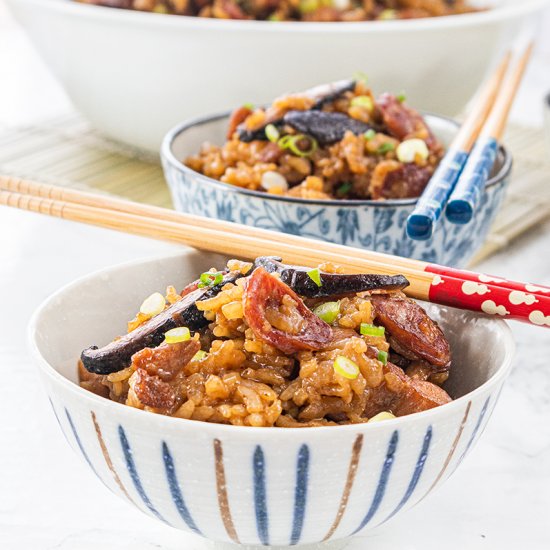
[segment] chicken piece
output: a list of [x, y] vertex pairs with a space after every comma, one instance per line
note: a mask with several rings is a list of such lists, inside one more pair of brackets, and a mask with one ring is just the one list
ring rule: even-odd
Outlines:
[[318, 317], [306, 307], [302, 299], [288, 286], [278, 278], [268, 272], [262, 267], [258, 267], [249, 278], [246, 287], [243, 300], [244, 318], [257, 337], [266, 342], [289, 354], [302, 350], [312, 350], [321, 349], [332, 340], [332, 331], [330, 326]]
[[402, 416], [419, 412], [443, 405], [452, 400], [445, 390], [427, 381], [410, 378], [398, 367], [388, 362], [384, 369], [384, 381], [380, 386], [367, 390], [369, 392], [368, 399], [364, 412], [364, 416], [371, 417], [382, 411], [390, 411], [396, 416]]
[[172, 344], [163, 344], [155, 348], [146, 348], [136, 353], [132, 358], [132, 366], [136, 369], [130, 380], [130, 385], [141, 403], [170, 415], [180, 404], [182, 399], [180, 388], [182, 381], [180, 376], [183, 369], [191, 360], [200, 348], [199, 340], [191, 339], [183, 342]]

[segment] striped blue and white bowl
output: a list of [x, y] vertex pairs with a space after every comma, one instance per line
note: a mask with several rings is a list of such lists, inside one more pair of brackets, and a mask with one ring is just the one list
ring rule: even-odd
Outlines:
[[430, 312], [440, 323], [452, 345], [454, 366], [446, 388], [456, 400], [448, 405], [422, 413], [375, 424], [299, 429], [237, 427], [196, 422], [152, 414], [103, 399], [78, 387], [76, 364], [80, 351], [92, 343], [103, 344], [122, 332], [145, 295], [171, 284], [181, 286], [212, 265], [220, 265], [224, 258], [192, 251], [119, 266], [80, 279], [49, 298], [36, 313], [30, 327], [31, 348], [58, 422], [70, 445], [108, 488], [147, 514], [171, 526], [215, 540], [248, 544], [294, 545], [337, 539], [375, 528], [420, 501], [452, 474], [479, 438], [498, 399], [503, 382], [510, 369], [514, 346], [510, 330], [503, 321], [488, 319], [457, 310], [428, 306]]
[[[456, 267], [464, 266], [484, 242], [499, 209], [510, 179], [512, 160], [510, 153], [503, 147], [499, 149], [492, 176], [481, 193], [478, 207], [471, 221], [463, 225], [452, 224], [443, 216], [433, 236], [425, 241], [412, 240], [406, 234], [406, 220], [415, 208], [417, 199], [383, 200], [313, 200], [278, 196], [241, 188], [218, 181], [193, 171], [182, 163], [183, 159], [198, 152], [203, 141], [221, 145], [225, 140], [228, 121], [226, 113], [183, 123], [168, 133], [163, 142], [161, 155], [165, 176], [169, 186], [175, 208], [183, 212], [321, 240]], [[426, 115], [427, 122], [441, 141], [447, 146], [457, 131], [457, 123], [447, 118], [434, 115]]]

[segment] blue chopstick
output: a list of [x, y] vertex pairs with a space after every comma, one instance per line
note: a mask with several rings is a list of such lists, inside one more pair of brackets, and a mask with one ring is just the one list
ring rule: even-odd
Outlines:
[[498, 148], [497, 140], [491, 136], [483, 136], [478, 139], [471, 152], [463, 170], [451, 194], [446, 210], [446, 218], [454, 224], [467, 224], [472, 218], [495, 161]]
[[419, 199], [414, 210], [408, 218], [406, 227], [407, 235], [413, 240], [428, 240], [432, 236], [436, 223], [440, 218], [446, 203], [463, 169], [469, 153], [451, 146], [442, 160]]

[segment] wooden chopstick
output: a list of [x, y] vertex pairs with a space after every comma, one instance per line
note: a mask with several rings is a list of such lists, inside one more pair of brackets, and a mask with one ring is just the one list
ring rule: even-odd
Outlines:
[[525, 71], [533, 49], [532, 42], [516, 55], [511, 69], [505, 80], [489, 115], [450, 196], [446, 209], [446, 216], [452, 223], [465, 224], [471, 220], [478, 205], [482, 191], [490, 175], [498, 150], [498, 142], [502, 136], [509, 114], [510, 110]]
[[[0, 190], [10, 191], [21, 194], [74, 203], [146, 217], [206, 228], [215, 228], [227, 234], [249, 235], [250, 228], [245, 225], [178, 212], [168, 209], [134, 202], [110, 196], [70, 189], [10, 176], [0, 175]], [[357, 248], [351, 248], [323, 241], [323, 249], [328, 252], [348, 255], [352, 252], [355, 257], [379, 264], [384, 264], [399, 270], [409, 269], [426, 272], [434, 275], [445, 275], [464, 280], [479, 281], [479, 274], [471, 271], [441, 266], [418, 260]], [[311, 243], [310, 239], [254, 227], [255, 238], [281, 243], [295, 243], [304, 246]], [[492, 285], [511, 287], [520, 290], [525, 283], [493, 278]], [[550, 294], [550, 287], [544, 287]]]
[[[264, 255], [282, 256], [287, 262], [314, 267], [327, 261], [338, 263], [347, 273], [368, 272], [383, 274], [404, 274], [411, 283], [405, 292], [415, 298], [506, 317], [536, 324], [550, 324], [550, 297], [544, 295], [544, 288], [529, 290], [524, 283], [511, 283], [507, 285], [496, 286], [494, 278], [487, 276], [360, 250], [289, 235], [285, 235], [231, 223], [172, 212], [162, 208], [139, 205], [116, 199], [91, 195], [77, 191], [4, 177], [0, 179], [0, 188], [17, 188], [20, 192], [0, 191], [0, 204], [144, 236], [183, 243], [202, 249], [249, 259]], [[508, 299], [511, 292], [536, 295], [536, 309], [525, 304], [513, 304]], [[69, 200], [51, 199], [43, 196], [62, 196]], [[489, 293], [492, 299], [487, 301], [482, 295]]]
[[509, 65], [511, 54], [507, 52], [490, 77], [483, 86], [465, 120], [446, 153], [417, 202], [414, 210], [408, 218], [406, 228], [408, 237], [417, 240], [427, 240], [431, 237], [447, 201], [468, 157], [470, 151], [492, 107]]

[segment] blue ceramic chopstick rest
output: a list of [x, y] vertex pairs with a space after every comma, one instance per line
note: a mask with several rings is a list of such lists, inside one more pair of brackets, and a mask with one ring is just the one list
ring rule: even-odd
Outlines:
[[455, 150], [451, 148], [444, 157], [418, 201], [414, 210], [407, 220], [407, 235], [413, 240], [427, 240], [432, 236], [434, 227], [441, 215], [447, 200], [464, 166], [468, 157], [467, 153], [461, 150]]
[[453, 223], [460, 224], [467, 224], [472, 218], [475, 210], [478, 204], [481, 193], [489, 177], [496, 158], [498, 146], [497, 141], [492, 137], [485, 137], [479, 139], [474, 146], [462, 173], [459, 178], [447, 204], [446, 215], [447, 219]]

